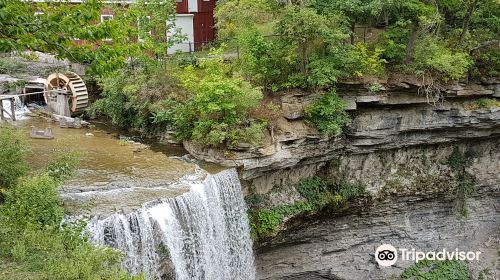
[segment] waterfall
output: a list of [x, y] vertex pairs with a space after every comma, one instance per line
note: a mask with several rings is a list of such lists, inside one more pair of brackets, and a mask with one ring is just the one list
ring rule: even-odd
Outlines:
[[[27, 113], [31, 112], [30, 111], [17, 95], [14, 98], [14, 107], [16, 119], [19, 120], [24, 119]], [[11, 101], [6, 99], [7, 100], [0, 100], [4, 109], [5, 110], [10, 114], [12, 115], [11, 108]]]
[[125, 215], [118, 213], [104, 219], [94, 219], [89, 223], [88, 228], [92, 235], [93, 242], [102, 245], [107, 245], [120, 250], [125, 253], [124, 267], [134, 274], [144, 272], [148, 279], [205, 279], [250, 280], [255, 279], [255, 272], [250, 231], [240, 183], [235, 170], [227, 170], [214, 175], [208, 175], [202, 182], [190, 183], [190, 191], [180, 196], [146, 204], [141, 209]]

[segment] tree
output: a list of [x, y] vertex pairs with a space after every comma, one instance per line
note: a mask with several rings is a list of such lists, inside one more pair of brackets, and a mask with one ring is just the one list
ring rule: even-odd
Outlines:
[[[100, 23], [100, 11], [106, 5], [100, 0], [89, 0], [77, 5], [55, 2], [33, 3], [29, 1], [13, 0], [0, 0], [0, 52], [20, 52], [28, 50], [45, 52], [55, 54], [60, 58], [82, 63], [90, 64], [90, 73], [99, 74], [105, 73], [121, 67], [129, 58], [150, 55], [165, 55], [167, 47], [178, 40], [179, 34], [173, 35], [167, 42], [165, 35], [168, 28], [173, 29], [172, 25], [166, 26], [165, 22], [172, 22], [175, 14], [175, 2], [158, 0], [139, 0], [125, 6], [117, 4], [106, 4], [107, 8], [113, 9], [114, 18]], [[75, 38], [81, 39], [82, 45], [74, 42]], [[140, 36], [141, 40], [136, 40]]]

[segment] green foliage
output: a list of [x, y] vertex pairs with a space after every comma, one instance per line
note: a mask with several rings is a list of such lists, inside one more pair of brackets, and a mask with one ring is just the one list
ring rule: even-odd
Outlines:
[[[146, 1], [134, 1], [124, 9], [119, 5], [110, 4], [100, 0], [84, 1], [78, 5], [61, 5], [57, 2], [49, 1], [33, 5], [31, 2], [0, 0], [0, 48], [0, 52], [21, 52], [27, 50], [39, 51], [56, 54], [60, 58], [68, 59], [72, 61], [89, 64], [86, 75], [104, 75], [122, 67], [129, 58], [143, 57], [153, 54], [160, 56], [164, 56], [168, 47], [179, 40], [181, 36], [173, 32], [174, 27], [165, 25], [165, 21], [173, 22], [175, 14], [175, 2], [171, 1], [152, 0]], [[100, 23], [100, 11], [105, 7], [113, 12], [114, 18]], [[171, 32], [168, 40], [164, 39], [168, 28]], [[82, 39], [78, 44], [74, 43], [74, 38]], [[43, 14], [35, 15], [35, 12], [42, 12]], [[135, 40], [136, 36], [142, 40]]]
[[179, 86], [179, 80], [171, 75], [173, 74], [166, 69], [162, 65], [145, 63], [135, 67], [134, 65], [124, 68], [112, 75], [99, 79], [99, 84], [102, 89], [102, 98], [93, 103], [89, 110], [92, 115], [104, 115], [109, 117], [114, 124], [124, 128], [133, 129], [149, 133], [159, 133], [166, 130], [176, 109], [187, 96], [186, 90]]
[[247, 28], [253, 29], [273, 22], [275, 10], [275, 6], [272, 1], [262, 0], [241, 0], [239, 1], [224, 1], [222, 4], [218, 3], [215, 13], [216, 21], [216, 25], [218, 32], [219, 39], [230, 39], [236, 37]]
[[48, 166], [47, 165], [46, 171], [47, 175], [53, 178], [57, 182], [62, 182], [68, 179], [73, 176], [79, 164], [81, 155], [78, 153], [69, 153], [58, 156], [56, 160]]
[[458, 280], [466, 280], [470, 279], [470, 273], [468, 268], [466, 264], [462, 261], [455, 260], [435, 261], [427, 260], [423, 260], [405, 269], [401, 275], [401, 279], [429, 280], [451, 279]]
[[379, 47], [384, 49], [381, 57], [389, 62], [394, 63], [398, 63], [404, 61], [406, 54], [407, 39], [409, 35], [408, 25], [407, 21], [402, 20], [397, 22], [386, 31], [382, 33], [377, 44]]
[[468, 110], [488, 109], [492, 108], [496, 108], [500, 107], [500, 101], [494, 98], [482, 98], [477, 100], [464, 103], [464, 107]]
[[252, 211], [249, 212], [250, 225], [252, 229], [251, 235], [255, 238], [258, 237], [270, 236], [271, 234], [275, 233], [279, 226], [282, 222], [283, 218], [282, 214], [275, 210], [271, 210], [263, 209], [264, 210]]
[[456, 212], [462, 216], [466, 217], [468, 214], [467, 198], [472, 194], [474, 190], [473, 186], [474, 180], [474, 176], [470, 174], [465, 169], [470, 166], [473, 162], [474, 158], [478, 157], [478, 153], [472, 150], [467, 150], [464, 154], [458, 147], [454, 147], [454, 148], [447, 160], [447, 164], [455, 175], [458, 182], [458, 184], [453, 191], [454, 201], [454, 207]]
[[17, 60], [8, 58], [0, 58], [0, 74], [10, 74], [15, 73], [19, 71], [25, 66], [24, 63], [21, 62]]
[[345, 110], [345, 104], [341, 98], [337, 96], [333, 89], [323, 95], [321, 99], [317, 101], [305, 108], [305, 113], [307, 121], [316, 125], [320, 131], [329, 136], [340, 134], [344, 126], [348, 125], [351, 120], [349, 114]]
[[25, 175], [28, 170], [28, 166], [26, 161], [27, 143], [25, 137], [18, 131], [12, 128], [0, 127], [0, 178], [0, 189], [13, 187], [21, 176]]
[[181, 109], [181, 113], [177, 115], [174, 121], [174, 126], [179, 130], [181, 138], [190, 139], [201, 144], [214, 145], [225, 144], [231, 146], [243, 142], [249, 143], [256, 146], [260, 144], [263, 134], [264, 122], [249, 120], [248, 115], [249, 111], [257, 107], [263, 96], [261, 90], [255, 87], [238, 75], [232, 75], [228, 65], [224, 64], [221, 58], [215, 57], [201, 61], [199, 70], [188, 66], [181, 75], [182, 84], [194, 94], [193, 98]]
[[365, 44], [361, 43], [357, 43], [355, 46], [357, 55], [359, 56], [360, 65], [360, 69], [356, 71], [356, 75], [360, 76], [364, 74], [376, 75], [380, 75], [384, 73], [384, 64], [388, 62], [380, 56], [385, 50], [375, 47], [374, 51], [370, 51]]
[[[71, 223], [61, 226], [63, 215], [63, 209], [60, 204], [58, 188], [63, 179], [71, 174], [76, 166], [74, 157], [61, 157], [62, 162], [57, 162], [50, 165], [44, 173], [21, 179], [18, 184], [12, 186], [5, 194], [5, 201], [0, 206], [0, 267], [8, 266], [0, 275], [7, 279], [74, 280], [107, 280], [144, 279], [140, 276], [132, 277], [120, 268], [121, 253], [110, 248], [94, 247], [88, 240], [88, 236], [82, 232], [85, 226], [81, 223]], [[16, 269], [9, 269], [10, 265]]]
[[[363, 195], [365, 191], [361, 185], [345, 183], [336, 184], [331, 182], [325, 181], [319, 177], [310, 177], [300, 180], [294, 187], [303, 199], [290, 204], [278, 205], [268, 209], [264, 208], [262, 201], [259, 203], [250, 205], [259, 208], [248, 210], [252, 237], [256, 239], [274, 235], [282, 225], [285, 218], [295, 217], [299, 215], [305, 215], [318, 212], [327, 209], [332, 210], [336, 210], [347, 202]], [[253, 195], [251, 201], [254, 200]]]
[[446, 80], [450, 79], [452, 80], [456, 80], [463, 77], [467, 72], [472, 63], [470, 56], [466, 52], [456, 51], [454, 52], [444, 44], [442, 39], [437, 37], [427, 37], [427, 38], [420, 40], [415, 47], [414, 64], [416, 71], [427, 71], [436, 75], [441, 76]]
[[56, 180], [48, 175], [38, 175], [40, 176], [29, 177], [23, 180], [14, 188], [6, 193], [6, 204], [4, 209], [11, 219], [17, 222], [20, 226], [27, 227], [34, 224], [37, 227], [48, 226], [55, 227], [59, 225], [63, 216], [63, 208], [59, 205], [58, 194], [58, 186]]
[[279, 40], [271, 40], [265, 37], [256, 30], [242, 31], [238, 36], [238, 42], [240, 49], [241, 57], [240, 66], [245, 76], [250, 80], [257, 84], [261, 85], [265, 88], [276, 89], [281, 86], [285, 86], [289, 75], [294, 71], [296, 62], [294, 50], [291, 45], [285, 44]]
[[[241, 52], [241, 59], [238, 63], [243, 73], [254, 82], [274, 91], [286, 88], [327, 88], [333, 86], [339, 79], [367, 74], [383, 75], [386, 63], [401, 64], [412, 74], [422, 75], [440, 81], [456, 80], [463, 77], [470, 69], [473, 63], [469, 53], [474, 46], [486, 42], [495, 40], [500, 29], [498, 22], [498, 4], [495, 0], [475, 1], [440, 1], [433, 3], [419, 0], [403, 1], [320, 0], [279, 2], [267, 1], [246, 1], [226, 0], [218, 4], [217, 16], [220, 21], [220, 35], [226, 39], [241, 35], [245, 39], [234, 41]], [[498, 46], [486, 55], [475, 55], [478, 71], [494, 77], [498, 66], [497, 60]], [[362, 38], [357, 38], [359, 25], [365, 25], [378, 28], [383, 21], [387, 29], [379, 36], [375, 33], [375, 38], [364, 35], [363, 44], [357, 43]]]
[[486, 77], [496, 77], [500, 76], [500, 50], [497, 48], [490, 49], [484, 50], [474, 56], [475, 61], [476, 73], [479, 78]]

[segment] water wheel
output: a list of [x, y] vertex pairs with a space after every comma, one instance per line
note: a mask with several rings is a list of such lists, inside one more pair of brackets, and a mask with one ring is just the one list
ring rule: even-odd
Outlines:
[[67, 94], [71, 96], [68, 100], [69, 109], [71, 114], [75, 114], [83, 112], [88, 105], [88, 91], [86, 86], [82, 79], [76, 73], [72, 72], [67, 72], [63, 73], [54, 73], [50, 75], [47, 79], [45, 84], [46, 90], [44, 97], [47, 104], [54, 100], [55, 96], [52, 90], [60, 90], [67, 91]]

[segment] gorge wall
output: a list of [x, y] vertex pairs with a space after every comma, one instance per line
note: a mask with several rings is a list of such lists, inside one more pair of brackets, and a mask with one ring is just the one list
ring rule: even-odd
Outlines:
[[[374, 85], [361, 82], [341, 85], [336, 92], [345, 99], [353, 118], [352, 123], [342, 136], [327, 138], [303, 121], [303, 108], [318, 97], [320, 93], [290, 92], [281, 94], [278, 99], [281, 107], [281, 117], [273, 121], [273, 128], [266, 137], [266, 144], [258, 149], [244, 145], [229, 151], [201, 147], [191, 143], [185, 143], [185, 147], [196, 158], [238, 168], [246, 192], [252, 194], [271, 194], [275, 204], [293, 201], [298, 195], [288, 188], [302, 178], [317, 175], [330, 180], [362, 184], [373, 199], [353, 204], [336, 214], [326, 214], [289, 221], [276, 236], [257, 242], [257, 271], [259, 279], [385, 279], [399, 275], [410, 263], [400, 262], [388, 269], [382, 269], [375, 263], [374, 252], [379, 245], [386, 243], [399, 247], [416, 248], [422, 250], [450, 249], [477, 250], [483, 253], [482, 262], [468, 263], [475, 278], [485, 269], [492, 272], [493, 277], [499, 277], [498, 262], [500, 247], [500, 110], [496, 100], [493, 106], [483, 104], [481, 100], [500, 98], [500, 84], [496, 81], [484, 81], [480, 83], [457, 83], [441, 88], [438, 94], [444, 97], [444, 101], [436, 99], [436, 91], [428, 92], [429, 84], [393, 77]], [[461, 179], [451, 168], [447, 161], [456, 149], [463, 152], [472, 151], [474, 156], [464, 170], [471, 175], [474, 192], [467, 201], [468, 217], [461, 217], [456, 214], [453, 197]], [[281, 195], [275, 193], [275, 186], [285, 186]]]

